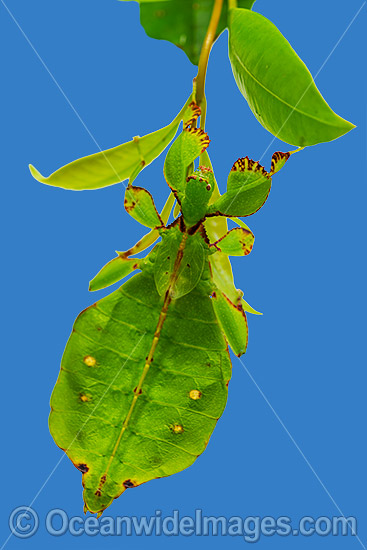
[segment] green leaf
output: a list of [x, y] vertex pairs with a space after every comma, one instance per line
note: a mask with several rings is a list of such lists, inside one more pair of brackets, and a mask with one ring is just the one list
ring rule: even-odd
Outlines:
[[[204, 242], [201, 234], [188, 235], [181, 232], [178, 223], [162, 232], [162, 241], [159, 245], [155, 265], [155, 270], [154, 274], [156, 286], [159, 295], [164, 295], [170, 286], [171, 295], [176, 299], [185, 295], [192, 291], [198, 283], [201, 277], [204, 268], [205, 256]], [[179, 255], [181, 250], [183, 250], [183, 254], [178, 268], [175, 260]]]
[[152, 229], [163, 225], [163, 222], [155, 206], [152, 196], [146, 189], [129, 185], [126, 189], [125, 194], [124, 205], [127, 212], [137, 221], [143, 225], [152, 228]]
[[335, 114], [322, 97], [316, 86], [308, 69], [273, 23], [261, 15], [250, 10], [234, 9], [230, 11], [229, 36], [229, 54], [233, 72], [238, 86], [259, 122], [274, 135], [285, 142], [301, 146], [313, 145], [322, 142], [334, 140], [352, 129], [354, 125]]
[[129, 259], [120, 255], [107, 263], [90, 282], [89, 287], [89, 291], [96, 291], [107, 287], [122, 279], [128, 275], [133, 271], [139, 268], [142, 260], [136, 259]]
[[227, 296], [218, 289], [212, 294], [212, 299], [215, 313], [225, 335], [234, 353], [238, 356], [240, 356], [244, 354], [246, 350], [248, 341], [248, 329], [246, 315], [241, 306], [241, 302], [237, 305], [231, 302]]
[[158, 157], [172, 140], [176, 133], [181, 120], [190, 117], [197, 108], [191, 101], [191, 96], [183, 108], [174, 120], [167, 126], [142, 138], [136, 137], [131, 141], [110, 149], [74, 161], [64, 166], [45, 178], [33, 165], [29, 166], [32, 176], [38, 181], [45, 184], [71, 190], [89, 190], [101, 188], [121, 182], [129, 178], [134, 179], [142, 169]]
[[208, 135], [200, 128], [189, 127], [184, 129], [171, 146], [166, 157], [164, 167], [164, 173], [167, 183], [178, 199], [182, 198], [185, 191], [187, 170], [190, 165], [208, 146], [210, 142]]
[[242, 228], [234, 228], [226, 233], [223, 237], [211, 245], [217, 249], [221, 252], [227, 255], [240, 256], [248, 255], [251, 251], [253, 247], [254, 241], [254, 235], [250, 230]]
[[[174, 44], [184, 51], [190, 60], [194, 65], [198, 64], [200, 52], [209, 23], [214, 4], [214, 0], [195, 0], [195, 2], [190, 2], [187, 0], [164, 0], [160, 1], [148, 0], [137, 0], [140, 4], [140, 21], [148, 36], [157, 39], [166, 40]], [[224, 0], [223, 8], [216, 35], [217, 37], [227, 26], [227, 19], [228, 1]], [[238, 7], [251, 9], [255, 0], [238, 0]]]
[[230, 217], [242, 217], [251, 215], [260, 209], [265, 202], [269, 194], [271, 186], [271, 177], [259, 163], [246, 157], [237, 160], [234, 164], [228, 178], [226, 193], [214, 202], [209, 209], [209, 215], [222, 215]]
[[127, 489], [156, 478], [168, 476], [189, 467], [204, 450], [216, 424], [224, 409], [227, 397], [227, 385], [231, 375], [231, 366], [226, 344], [214, 312], [205, 281], [210, 275], [208, 263], [202, 280], [191, 292], [178, 300], [173, 300], [167, 310], [163, 310], [163, 299], [156, 290], [153, 273], [153, 262], [148, 262], [142, 272], [129, 279], [122, 287], [83, 311], [76, 320], [62, 359], [62, 368], [51, 399], [50, 431], [58, 446], [65, 450], [72, 462], [83, 474], [85, 510], [99, 514]]

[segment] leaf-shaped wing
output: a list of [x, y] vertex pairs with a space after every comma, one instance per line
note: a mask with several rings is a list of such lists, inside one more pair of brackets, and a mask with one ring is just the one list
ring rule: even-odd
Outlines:
[[154, 201], [150, 193], [145, 188], [129, 185], [125, 191], [124, 205], [127, 212], [137, 221], [143, 225], [152, 228], [158, 227], [163, 225], [163, 222], [155, 206]]
[[354, 125], [335, 114], [320, 94], [307, 68], [274, 24], [258, 13], [238, 8], [231, 10], [229, 28], [229, 54], [234, 75], [239, 88], [259, 122], [275, 136], [290, 144], [305, 146], [336, 139], [352, 129]]
[[[201, 234], [197, 233], [193, 235], [182, 234], [179, 228], [178, 224], [169, 228], [162, 233], [162, 241], [159, 245], [155, 262], [155, 271], [154, 276], [158, 294], [163, 296], [171, 284], [171, 294], [173, 298], [177, 299], [187, 294], [193, 290], [200, 280], [204, 268], [205, 258], [205, 252], [203, 239]], [[179, 258], [179, 266], [177, 266], [177, 258]]]
[[[189, 467], [204, 450], [217, 421], [225, 406], [231, 369], [227, 348], [204, 283], [199, 283], [191, 293], [171, 303], [163, 327], [157, 334], [157, 326], [163, 302], [156, 289], [151, 265], [142, 270], [119, 289], [81, 313], [76, 321], [62, 359], [61, 371], [51, 399], [50, 430], [57, 444], [66, 451], [73, 463], [83, 474], [85, 510], [100, 513], [125, 490], [155, 478], [170, 475]], [[152, 364], [147, 369], [147, 359], [156, 337], [157, 341]], [[144, 373], [144, 383], [136, 391]]]

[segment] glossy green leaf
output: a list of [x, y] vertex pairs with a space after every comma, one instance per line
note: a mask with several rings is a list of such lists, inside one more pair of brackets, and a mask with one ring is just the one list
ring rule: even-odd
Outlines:
[[[140, 4], [140, 21], [148, 36], [157, 39], [166, 40], [174, 44], [184, 51], [194, 65], [198, 64], [200, 52], [210, 19], [214, 4], [214, 0], [196, 0], [193, 2], [186, 0], [164, 0], [160, 1], [148, 0], [137, 0]], [[224, 0], [223, 8], [216, 35], [217, 37], [227, 26], [227, 19], [228, 1]], [[251, 8], [255, 0], [238, 0], [238, 6], [244, 8]]]
[[[198, 233], [191, 235], [183, 234], [180, 229], [178, 223], [162, 233], [162, 242], [158, 245], [158, 249], [154, 274], [156, 286], [159, 295], [164, 295], [171, 285], [171, 295], [176, 299], [185, 295], [194, 289], [201, 277], [204, 268], [205, 256], [205, 248], [202, 236]], [[172, 277], [175, 269], [177, 256], [181, 258], [182, 253], [182, 259], [177, 270], [177, 275], [173, 281]]]
[[236, 305], [229, 300], [227, 296], [218, 289], [212, 294], [212, 299], [215, 313], [217, 318], [228, 341], [235, 354], [239, 356], [243, 355], [246, 350], [248, 342], [248, 328], [246, 316], [243, 310], [240, 301], [238, 305]]
[[127, 212], [137, 221], [143, 225], [152, 228], [158, 227], [163, 225], [163, 222], [156, 208], [151, 194], [144, 188], [129, 185], [125, 191], [124, 205]]
[[170, 475], [189, 467], [204, 450], [217, 421], [224, 409], [227, 397], [227, 385], [231, 375], [231, 367], [226, 343], [216, 318], [205, 280], [211, 275], [207, 263], [202, 281], [187, 295], [171, 303], [167, 310], [163, 309], [164, 299], [156, 290], [153, 273], [153, 263], [148, 263], [141, 273], [134, 276], [119, 289], [82, 312], [76, 320], [62, 359], [62, 368], [51, 399], [50, 430], [57, 444], [66, 451], [73, 463], [83, 474], [85, 510], [100, 514], [116, 498], [126, 490], [153, 479]]
[[210, 207], [209, 212], [212, 216], [218, 214], [231, 217], [244, 217], [254, 214], [265, 202], [269, 194], [271, 186], [271, 177], [259, 163], [246, 157], [237, 160], [234, 164], [229, 175], [227, 185], [227, 191], [216, 201]]
[[44, 177], [34, 166], [30, 165], [30, 170], [33, 177], [38, 181], [45, 184], [71, 190], [89, 190], [106, 187], [123, 181], [129, 178], [134, 179], [141, 170], [161, 154], [174, 137], [182, 119], [191, 118], [194, 109], [196, 109], [190, 98], [174, 120], [167, 126], [143, 137], [135, 137], [133, 140], [108, 150], [78, 159], [62, 167], [48, 177]]
[[253, 247], [254, 241], [254, 235], [250, 230], [238, 227], [240, 228], [235, 228], [229, 231], [220, 239], [211, 245], [217, 249], [221, 252], [227, 255], [240, 256], [248, 255], [251, 251]]
[[179, 201], [183, 196], [185, 190], [186, 184], [187, 169], [193, 162], [208, 146], [210, 142], [207, 134], [200, 128], [189, 127], [184, 129], [171, 146], [166, 157], [164, 167], [164, 173], [167, 183]]
[[119, 255], [106, 264], [89, 283], [89, 291], [96, 291], [107, 287], [124, 278], [140, 266], [141, 260], [137, 259], [129, 259]]
[[305, 146], [336, 139], [352, 129], [354, 125], [335, 114], [323, 98], [317, 88], [308, 69], [273, 23], [258, 13], [237, 8], [231, 11], [229, 19], [229, 54], [233, 72], [238, 86], [253, 112], [262, 125], [275, 136], [290, 144]]

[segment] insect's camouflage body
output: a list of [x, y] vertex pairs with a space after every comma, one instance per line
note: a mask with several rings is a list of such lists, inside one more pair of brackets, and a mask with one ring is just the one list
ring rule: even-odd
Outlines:
[[[169, 306], [164, 310], [164, 301], [170, 290], [159, 296], [154, 278], [158, 250], [154, 250], [148, 257], [141, 272], [133, 277], [120, 288], [82, 313], [76, 321], [62, 361], [62, 370], [52, 398], [51, 431], [58, 444], [67, 451], [74, 464], [83, 472], [84, 496], [87, 509], [93, 512], [100, 512], [127, 488], [134, 487], [153, 478], [170, 475], [187, 467], [203, 452], [218, 418], [222, 413], [227, 399], [227, 385], [231, 375], [231, 365], [226, 342], [216, 318], [210, 298], [211, 280], [207, 256], [199, 280], [194, 289], [180, 298], [171, 300]], [[134, 404], [130, 419], [127, 415]]]
[[[167, 153], [163, 174], [173, 194], [160, 215], [151, 196], [144, 188], [133, 186], [131, 176], [125, 195], [125, 210], [138, 221], [151, 229], [151, 233], [127, 252], [121, 253], [104, 267], [91, 282], [90, 289], [97, 290], [116, 282], [135, 270], [140, 270], [119, 288], [81, 313], [76, 320], [62, 359], [60, 374], [51, 399], [50, 430], [56, 442], [83, 474], [85, 510], [100, 513], [124, 491], [154, 478], [171, 475], [191, 465], [204, 450], [217, 421], [225, 407], [231, 368], [228, 344], [237, 356], [246, 352], [248, 332], [245, 310], [257, 313], [242, 299], [242, 292], [235, 288], [228, 255], [247, 255], [252, 249], [255, 237], [244, 223], [236, 219], [237, 227], [228, 232], [226, 218], [251, 215], [263, 205], [269, 194], [272, 174], [282, 167], [290, 154], [277, 152], [273, 157], [271, 173], [246, 157], [236, 161], [229, 175], [226, 194], [219, 194], [206, 150], [209, 143], [207, 134], [195, 126], [200, 110], [192, 102], [183, 114], [184, 128]], [[156, 240], [160, 235], [161, 239], [145, 258], [130, 258]], [[181, 214], [171, 223], [167, 225], [174, 198]], [[49, 177], [63, 179], [62, 170], [71, 171], [74, 166], [69, 165]], [[195, 170], [194, 163], [200, 155], [202, 165]]]

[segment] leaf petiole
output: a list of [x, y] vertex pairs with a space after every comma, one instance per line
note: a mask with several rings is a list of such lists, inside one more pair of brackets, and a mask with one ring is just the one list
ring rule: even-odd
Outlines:
[[223, 6], [223, 0], [215, 0], [215, 2], [206, 35], [201, 49], [198, 67], [198, 73], [196, 79], [196, 101], [199, 107], [204, 107], [203, 111], [203, 115], [200, 122], [200, 127], [203, 128], [203, 121], [205, 122], [205, 80], [210, 52], [216, 36], [216, 32]]

